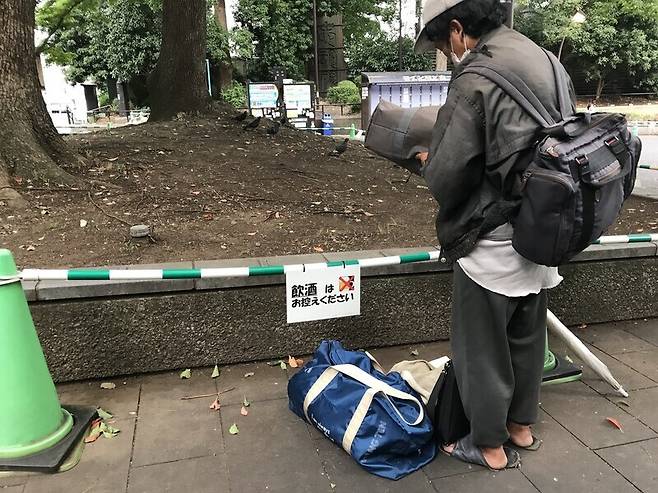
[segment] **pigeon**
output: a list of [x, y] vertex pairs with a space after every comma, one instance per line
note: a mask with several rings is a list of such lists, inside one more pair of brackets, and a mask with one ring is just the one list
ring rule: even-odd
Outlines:
[[243, 126], [244, 131], [245, 130], [256, 129], [259, 125], [261, 121], [262, 117], [256, 117], [255, 119], [248, 123]]
[[345, 138], [344, 141], [339, 144], [331, 154], [333, 156], [339, 156], [343, 154], [347, 149], [348, 148], [349, 138]]
[[270, 135], [275, 135], [279, 133], [280, 127], [281, 124], [277, 121], [276, 121], [274, 122], [273, 122], [272, 126], [268, 127], [266, 132]]
[[245, 111], [240, 114], [232, 118], [234, 121], [239, 122], [243, 122], [247, 117], [249, 113], [246, 111]]

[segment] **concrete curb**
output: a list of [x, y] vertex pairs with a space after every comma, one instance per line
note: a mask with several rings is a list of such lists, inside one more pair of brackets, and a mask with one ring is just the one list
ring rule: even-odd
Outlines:
[[[434, 261], [363, 269], [362, 315], [358, 317], [288, 325], [285, 314], [285, 280], [283, 276], [214, 279], [143, 281], [38, 281], [24, 286], [51, 372], [57, 381], [86, 379], [180, 368], [280, 358], [292, 354], [308, 354], [325, 338], [336, 338], [353, 348], [419, 343], [449, 338], [452, 273], [449, 266]], [[568, 325], [658, 316], [658, 243], [594, 245], [560, 270], [566, 281], [550, 294], [550, 308]], [[396, 255], [431, 250], [431, 248], [381, 250], [170, 264], [166, 267], [191, 267], [294, 264]], [[145, 266], [123, 266], [130, 269]]]

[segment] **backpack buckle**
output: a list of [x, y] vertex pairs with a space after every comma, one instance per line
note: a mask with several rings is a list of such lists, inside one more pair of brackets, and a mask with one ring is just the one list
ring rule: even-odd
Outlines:
[[603, 142], [612, 151], [614, 155], [618, 157], [622, 156], [625, 152], [625, 145], [622, 140], [615, 136]]
[[575, 161], [579, 168], [580, 176], [582, 177], [586, 177], [590, 175], [591, 170], [590, 169], [588, 156], [584, 155], [583, 156], [579, 156], [575, 158]]

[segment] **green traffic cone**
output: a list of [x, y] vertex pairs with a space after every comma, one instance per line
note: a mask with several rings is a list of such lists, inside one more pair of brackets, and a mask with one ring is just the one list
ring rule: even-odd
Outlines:
[[[0, 346], [0, 469], [41, 469], [39, 457], [55, 449], [64, 457], [69, 447], [62, 451], [61, 443], [71, 440], [73, 434], [80, 436], [79, 430], [74, 433], [74, 415], [60, 406], [56, 390], [44, 357], [12, 255], [8, 250], [0, 249]], [[76, 424], [76, 428], [85, 427], [93, 413], [87, 412]], [[46, 461], [49, 465], [48, 470], [54, 469], [52, 455]], [[75, 412], [83, 408], [76, 408]]]
[[547, 335], [545, 344], [544, 367], [542, 382], [543, 385], [551, 385], [565, 383], [580, 380], [582, 376], [582, 369], [570, 362], [558, 357], [549, 348], [548, 337]]
[[546, 337], [545, 348], [544, 368], [544, 372], [549, 372], [555, 369], [557, 363], [555, 355], [550, 351], [548, 343], [548, 337]]
[[[17, 280], [13, 282], [5, 280], [0, 287], [0, 313], [4, 314], [0, 321], [0, 458], [13, 458], [27, 456], [46, 449], [58, 442], [71, 430], [73, 422], [72, 416], [60, 407], [57, 394], [44, 357], [21, 285]], [[11, 253], [7, 250], [0, 250], [0, 278], [16, 276], [16, 267]]]

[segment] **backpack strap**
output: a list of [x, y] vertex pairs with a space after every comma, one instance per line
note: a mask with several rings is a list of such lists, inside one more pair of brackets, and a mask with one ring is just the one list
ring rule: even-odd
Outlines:
[[550, 114], [536, 96], [522, 79], [512, 72], [500, 67], [487, 63], [472, 63], [465, 68], [455, 79], [466, 73], [474, 73], [482, 76], [492, 81], [504, 91], [522, 107], [543, 129], [547, 129], [557, 124]]
[[569, 138], [576, 137], [586, 130], [591, 120], [591, 114], [574, 114], [570, 99], [568, 86], [564, 75], [559, 68], [559, 62], [552, 54], [546, 53], [552, 65], [557, 87], [559, 109], [562, 121], [556, 122], [542, 103], [522, 79], [513, 72], [502, 67], [486, 62], [477, 62], [469, 65], [454, 78], [456, 79], [465, 73], [474, 73], [487, 78], [496, 84], [529, 114], [540, 126], [544, 135], [561, 138], [567, 137]]
[[548, 50], [543, 49], [551, 63], [553, 69], [558, 97], [559, 110], [563, 121], [568, 120], [573, 114], [573, 110], [571, 98], [569, 94], [569, 88], [560, 63], [556, 56]]

